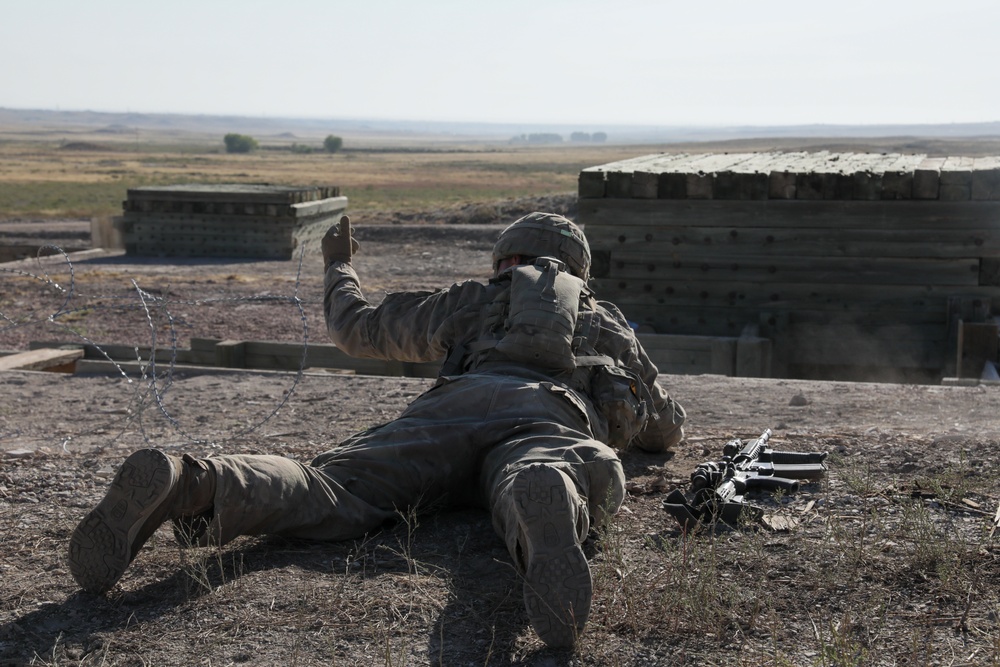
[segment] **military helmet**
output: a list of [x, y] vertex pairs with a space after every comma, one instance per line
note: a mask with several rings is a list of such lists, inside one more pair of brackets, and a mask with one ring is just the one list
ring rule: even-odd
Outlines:
[[495, 273], [501, 260], [516, 255], [531, 257], [554, 257], [564, 262], [571, 273], [584, 280], [588, 279], [591, 260], [591, 255], [588, 243], [581, 229], [573, 222], [562, 216], [550, 213], [534, 212], [520, 218], [504, 229], [495, 243], [492, 254], [493, 268]]

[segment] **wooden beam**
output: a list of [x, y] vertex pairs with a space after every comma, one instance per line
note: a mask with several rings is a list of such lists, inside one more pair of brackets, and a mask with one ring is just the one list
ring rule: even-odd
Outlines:
[[856, 171], [853, 176], [853, 196], [856, 201], [877, 201], [882, 199], [883, 180], [886, 169], [894, 163], [899, 158], [898, 154], [886, 153], [888, 154], [866, 153], [864, 166]]
[[656, 166], [658, 175], [658, 199], [687, 199], [687, 172], [690, 165], [701, 159], [702, 155], [684, 155], [667, 163], [661, 163]]
[[42, 348], [8, 355], [0, 356], [0, 371], [9, 370], [44, 370], [66, 372], [72, 372], [76, 360], [83, 358], [84, 352], [83, 348], [67, 349]]
[[735, 376], [740, 377], [771, 377], [772, 349], [771, 340], [767, 338], [741, 335], [737, 340], [736, 347]]
[[775, 257], [805, 256], [840, 257], [974, 258], [981, 257], [1000, 257], [1000, 224], [992, 229], [891, 229], [880, 228], [858, 229], [769, 227], [702, 227], [685, 220], [669, 227], [654, 229], [648, 226], [622, 225], [614, 227], [588, 226], [586, 234], [592, 248], [609, 250], [615, 257], [648, 257], [653, 263], [693, 255], [707, 255], [737, 259], [744, 256]]
[[984, 256], [980, 263], [979, 280], [980, 287], [1000, 287], [1000, 259]]
[[970, 157], [947, 157], [939, 175], [939, 200], [944, 201], [968, 201], [971, 197], [972, 171], [974, 164], [974, 159]]
[[882, 200], [908, 200], [913, 198], [913, 175], [915, 170], [927, 155], [901, 155], [890, 165], [886, 169], [882, 178]]
[[291, 215], [297, 219], [308, 218], [316, 216], [324, 216], [333, 217], [338, 215], [347, 208], [348, 200], [347, 196], [341, 196], [337, 197], [332, 197], [315, 201], [305, 202], [289, 205]]
[[829, 154], [826, 150], [814, 153], [799, 152], [784, 154], [784, 160], [776, 161], [768, 175], [768, 199], [793, 200], [797, 198], [796, 182], [798, 174], [806, 163], [818, 158], [822, 158]]
[[601, 198], [605, 197], [606, 173], [603, 168], [597, 167], [585, 169], [579, 174], [578, 181], [578, 196], [580, 199], [589, 198]]
[[719, 173], [732, 172], [741, 165], [756, 158], [757, 154], [752, 153], [710, 154], [686, 166], [690, 170], [686, 175], [686, 194], [688, 199], [716, 199], [716, 178]]
[[976, 158], [973, 166], [970, 196], [972, 200], [1000, 200], [1000, 157], [993, 156]]
[[994, 322], [970, 322], [960, 321], [957, 360], [958, 377], [979, 377], [986, 362], [998, 362], [998, 341], [1000, 341], [1000, 327]]
[[[643, 172], [649, 171], [650, 165], [658, 161], [662, 155], [646, 155], [588, 169], [581, 172], [581, 179], [578, 184], [581, 189], [581, 197], [585, 196], [584, 189], [588, 197], [629, 198], [633, 197], [633, 176], [636, 171]], [[598, 194], [601, 178], [603, 178], [603, 194]]]
[[784, 154], [771, 152], [757, 154], [749, 159], [735, 164], [716, 173], [715, 177], [713, 199], [764, 200], [768, 199], [769, 179], [770, 173], [775, 166], [787, 162]]
[[979, 286], [980, 260], [967, 258], [948, 259], [895, 257], [770, 257], [748, 256], [737, 259], [704, 253], [699, 256], [690, 255], [665, 261], [659, 256], [628, 257], [621, 254], [612, 254], [609, 279], [642, 282], [671, 282], [692, 281], [696, 283], [741, 280], [764, 283], [874, 284], [885, 285], [922, 285], [926, 284], [975, 287]]
[[924, 158], [914, 171], [912, 189], [913, 199], [930, 200], [938, 200], [940, 188], [940, 172], [946, 161], [946, 158]]
[[804, 200], [853, 200], [854, 182], [853, 175], [858, 166], [868, 162], [866, 154], [837, 153], [833, 154], [824, 152], [802, 162], [797, 166], [800, 170], [796, 177], [796, 198]]
[[943, 202], [933, 205], [920, 201], [790, 201], [780, 200], [758, 201], [718, 201], [615, 199], [592, 199], [579, 201], [578, 221], [585, 226], [588, 234], [593, 229], [603, 226], [612, 228], [622, 224], [663, 228], [681, 224], [691, 224], [699, 226], [819, 228], [854, 229], [995, 229], [1000, 216], [1000, 201]]
[[739, 335], [746, 323], [758, 321], [762, 311], [793, 316], [798, 324], [834, 325], [840, 324], [857, 330], [861, 328], [858, 323], [872, 320], [879, 324], [892, 324], [896, 326], [912, 326], [915, 330], [929, 332], [929, 337], [943, 343], [945, 327], [945, 316], [941, 313], [913, 310], [873, 310], [861, 308], [847, 312], [820, 309], [804, 310], [802, 304], [790, 303], [724, 307], [680, 305], [670, 304], [666, 306], [646, 303], [632, 303], [619, 306], [628, 319], [648, 323], [657, 333], [730, 337]]
[[632, 162], [626, 162], [631, 170], [631, 181], [620, 188], [620, 196], [626, 196], [638, 199], [656, 199], [659, 195], [660, 175], [667, 166], [685, 159], [687, 155], [683, 153], [678, 154], [660, 153], [660, 154], [648, 156], [649, 159]]
[[657, 199], [660, 195], [660, 178], [662, 173], [672, 165], [676, 165], [685, 161], [690, 157], [686, 154], [659, 154], [646, 163], [635, 165], [633, 173], [631, 187], [631, 198]]
[[128, 201], [175, 202], [238, 203], [290, 204], [315, 201], [321, 199], [340, 196], [339, 186], [290, 186], [259, 184], [186, 184], [166, 186], [147, 186], [127, 189]]
[[216, 344], [215, 349], [215, 365], [226, 368], [246, 368], [246, 343], [242, 341], [232, 340], [224, 340]]

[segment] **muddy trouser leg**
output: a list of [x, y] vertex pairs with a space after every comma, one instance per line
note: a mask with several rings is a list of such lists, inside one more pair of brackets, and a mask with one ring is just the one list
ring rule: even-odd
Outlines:
[[418, 398], [398, 419], [354, 436], [333, 450], [320, 455], [308, 465], [280, 456], [224, 456], [207, 459], [217, 473], [216, 499], [208, 529], [200, 542], [224, 544], [239, 535], [272, 534], [321, 540], [355, 539], [412, 509], [475, 501], [481, 453], [485, 446], [483, 422], [490, 411], [495, 392], [492, 382], [461, 380], [435, 388]]
[[585, 539], [589, 528], [602, 526], [616, 514], [624, 499], [624, 474], [620, 459], [612, 448], [595, 439], [583, 414], [560, 393], [553, 393], [543, 388], [532, 401], [544, 409], [535, 411], [548, 415], [518, 429], [492, 448], [483, 463], [482, 492], [488, 500], [494, 527], [505, 543], [518, 565], [517, 521], [512, 513], [512, 485], [518, 473], [530, 466], [542, 464], [559, 470], [571, 485], [570, 492], [580, 509], [580, 541]]
[[535, 447], [528, 445], [513, 447], [508, 450], [512, 460], [502, 465], [503, 473], [493, 487], [491, 507], [494, 528], [503, 539], [517, 566], [523, 568], [520, 558], [519, 531], [512, 502], [513, 484], [518, 472], [539, 464], [556, 469], [566, 478], [573, 498], [579, 509], [578, 536], [581, 543], [585, 540], [591, 527], [601, 528], [617, 513], [624, 499], [624, 475], [621, 462], [610, 448], [598, 441], [579, 441], [568, 445], [553, 447]]
[[620, 461], [613, 450], [593, 438], [585, 415], [566, 394], [542, 385], [531, 403], [537, 416], [532, 423], [522, 425], [493, 447], [483, 463], [483, 491], [489, 500], [494, 527], [503, 538], [524, 581], [524, 598], [529, 620], [541, 639], [552, 647], [573, 645], [586, 624], [592, 597], [592, 578], [581, 546], [591, 524], [604, 525], [619, 509], [624, 497], [624, 477]]
[[327, 540], [358, 538], [396, 515], [391, 506], [379, 505], [377, 501], [351, 493], [337, 474], [280, 456], [258, 455], [232, 455], [208, 459], [216, 473], [216, 495], [208, 527], [199, 540], [201, 544], [225, 544], [240, 535], [279, 535]]

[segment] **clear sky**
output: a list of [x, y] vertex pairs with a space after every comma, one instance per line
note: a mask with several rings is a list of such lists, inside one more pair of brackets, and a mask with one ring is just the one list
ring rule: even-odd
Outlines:
[[726, 125], [940, 123], [1000, 121], [1000, 0], [281, 0], [0, 0], [0, 107], [325, 118], [577, 124]]

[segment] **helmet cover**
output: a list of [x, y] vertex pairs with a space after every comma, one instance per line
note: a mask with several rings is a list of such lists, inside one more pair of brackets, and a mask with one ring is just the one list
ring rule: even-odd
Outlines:
[[553, 257], [565, 263], [569, 271], [574, 275], [586, 281], [589, 275], [591, 255], [588, 243], [581, 229], [574, 223], [563, 216], [551, 213], [533, 212], [520, 218], [504, 229], [495, 243], [492, 254], [493, 268], [495, 273], [501, 260], [516, 255], [531, 257]]

